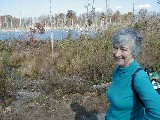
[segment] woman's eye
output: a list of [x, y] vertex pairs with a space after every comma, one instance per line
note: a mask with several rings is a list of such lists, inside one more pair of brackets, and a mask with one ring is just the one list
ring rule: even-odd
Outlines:
[[123, 51], [127, 51], [127, 49], [120, 49]]
[[117, 47], [113, 47], [113, 49], [119, 49]]
[[122, 49], [124, 51], [128, 51], [126, 49]]

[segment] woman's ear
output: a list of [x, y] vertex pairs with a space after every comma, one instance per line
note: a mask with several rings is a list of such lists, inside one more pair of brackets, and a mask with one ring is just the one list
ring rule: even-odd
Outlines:
[[143, 51], [139, 52], [139, 55], [142, 55], [143, 53]]

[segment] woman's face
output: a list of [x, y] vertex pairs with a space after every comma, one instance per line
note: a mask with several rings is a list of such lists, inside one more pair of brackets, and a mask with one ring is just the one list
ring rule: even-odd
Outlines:
[[129, 45], [117, 46], [119, 45], [113, 45], [112, 48], [112, 52], [116, 65], [121, 65], [119, 66], [125, 67], [129, 65], [133, 60], [134, 62], [134, 59], [130, 50]]

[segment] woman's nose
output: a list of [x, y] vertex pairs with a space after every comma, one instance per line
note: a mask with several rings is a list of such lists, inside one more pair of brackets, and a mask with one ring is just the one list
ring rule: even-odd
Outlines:
[[120, 49], [118, 49], [116, 50], [114, 55], [117, 57], [121, 56], [121, 52], [122, 53]]

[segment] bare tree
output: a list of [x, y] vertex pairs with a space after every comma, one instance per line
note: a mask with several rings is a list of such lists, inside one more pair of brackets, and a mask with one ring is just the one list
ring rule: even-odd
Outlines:
[[72, 10], [68, 10], [66, 16], [66, 17], [69, 21], [69, 26], [72, 26], [72, 28], [74, 24], [73, 21], [74, 17], [75, 19], [76, 13]]
[[108, 9], [107, 12], [107, 18], [110, 24], [112, 22], [112, 18], [113, 12], [111, 9]]
[[58, 26], [62, 29], [64, 27], [65, 19], [65, 14], [63, 13], [59, 13], [61, 14], [58, 14], [57, 18], [58, 16]]
[[112, 18], [115, 23], [119, 22], [120, 15], [120, 11], [117, 10], [113, 15]]
[[138, 12], [139, 16], [139, 20], [140, 19], [144, 20], [147, 15], [148, 12], [147, 9], [142, 9]]
[[107, 26], [108, 22], [107, 18], [108, 14], [108, 0], [106, 0], [106, 22], [105, 20], [106, 24], [106, 30], [108, 26], [108, 24]]

